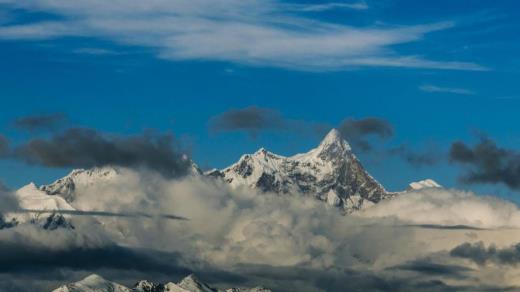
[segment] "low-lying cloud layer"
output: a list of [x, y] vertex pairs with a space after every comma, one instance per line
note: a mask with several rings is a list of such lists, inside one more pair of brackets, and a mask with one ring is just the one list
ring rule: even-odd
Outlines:
[[[416, 290], [441, 291], [478, 291], [486, 288], [516, 284], [512, 279], [486, 279], [486, 283], [473, 281], [480, 271], [449, 251], [466, 242], [479, 242], [509, 246], [520, 241], [520, 211], [513, 203], [454, 190], [430, 189], [403, 194], [356, 215], [342, 216], [336, 209], [314, 199], [297, 194], [284, 196], [265, 194], [261, 195], [250, 189], [230, 189], [228, 185], [212, 180], [191, 176], [178, 180], [171, 180], [149, 172], [122, 169], [116, 179], [78, 189], [72, 205], [81, 211], [102, 210], [112, 213], [131, 213], [140, 212], [153, 215], [145, 220], [131, 217], [93, 216], [69, 217], [76, 229], [41, 230], [31, 224], [0, 230], [0, 245], [11, 251], [9, 256], [0, 258], [0, 274], [10, 274], [15, 281], [24, 272], [30, 272], [40, 279], [47, 269], [60, 269], [74, 273], [99, 273], [130, 285], [139, 278], [166, 279], [165, 270], [175, 276], [190, 271], [217, 285], [234, 286], [238, 283], [244, 286], [264, 285], [278, 291], [356, 291], [360, 289], [375, 291]], [[178, 214], [190, 220], [154, 220], [154, 214]], [[69, 258], [90, 259], [73, 263], [49, 260], [50, 255], [65, 255]], [[28, 255], [39, 265], [31, 265], [27, 259]], [[51, 273], [48, 277], [55, 280], [60, 278]], [[19, 261], [27, 264], [12, 265]], [[130, 260], [119, 258], [126, 255]]]

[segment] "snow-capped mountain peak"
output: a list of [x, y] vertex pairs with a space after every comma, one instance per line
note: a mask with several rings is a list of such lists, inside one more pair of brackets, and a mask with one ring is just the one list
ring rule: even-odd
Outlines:
[[73, 170], [66, 176], [57, 180], [51, 184], [41, 186], [40, 189], [50, 195], [59, 195], [62, 197], [68, 202], [74, 201], [77, 189], [91, 186], [103, 182], [112, 180], [120, 174], [119, 168], [110, 166], [105, 166], [103, 167], [95, 167], [87, 170], [83, 169], [77, 169]]
[[131, 292], [130, 289], [119, 284], [111, 282], [96, 274], [93, 274], [77, 282], [65, 285], [53, 290], [53, 292], [110, 292]]
[[333, 129], [325, 137], [318, 146], [308, 152], [288, 157], [275, 154], [261, 148], [253, 154], [243, 155], [238, 162], [224, 169], [210, 171], [207, 175], [215, 177], [221, 177], [233, 187], [248, 186], [265, 192], [286, 193], [300, 193], [312, 195], [332, 205], [340, 207], [349, 212], [375, 203], [391, 195], [372, 177], [366, 172], [359, 161], [352, 152], [349, 144], [341, 136], [338, 130]]
[[327, 154], [328, 155], [339, 155], [344, 154], [348, 151], [351, 151], [351, 147], [345, 139], [343, 139], [340, 133], [337, 129], [332, 129], [325, 137], [321, 142], [320, 145], [316, 148], [316, 152], [323, 155]]
[[[213, 292], [224, 291], [213, 288], [207, 284], [198, 279], [193, 275], [189, 275], [176, 284], [176, 283], [171, 282], [164, 284], [158, 284], [145, 280], [140, 281], [131, 289], [117, 283], [109, 281], [98, 275], [93, 274], [80, 281], [62, 286], [54, 290], [53, 292]], [[271, 292], [267, 289], [262, 287], [256, 287], [254, 288], [230, 288], [225, 291], [254, 292]]]
[[409, 190], [418, 190], [426, 188], [442, 188], [442, 186], [435, 181], [431, 179], [427, 179], [419, 181], [410, 183], [408, 189]]

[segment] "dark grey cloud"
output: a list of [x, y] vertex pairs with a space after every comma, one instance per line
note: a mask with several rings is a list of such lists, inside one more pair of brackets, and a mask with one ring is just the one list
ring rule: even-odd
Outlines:
[[417, 260], [389, 268], [392, 270], [400, 270], [411, 271], [423, 274], [432, 275], [443, 276], [453, 278], [467, 278], [465, 273], [472, 270], [463, 266], [440, 264], [431, 262], [427, 260]]
[[[62, 214], [76, 216], [92, 216], [109, 217], [132, 218], [139, 218], [158, 219], [181, 220], [190, 220], [184, 217], [170, 214], [149, 214], [141, 212], [120, 212], [96, 211], [67, 210], [61, 210], [57, 213]], [[39, 210], [21, 209], [17, 209], [14, 211], [21, 213], [46, 214], [52, 214], [56, 213], [56, 210]]]
[[215, 132], [222, 132], [243, 131], [254, 137], [259, 134], [259, 132], [266, 130], [277, 130], [284, 129], [287, 127], [285, 119], [282, 116], [280, 112], [273, 109], [266, 108], [262, 108], [255, 106], [252, 106], [240, 109], [232, 109], [212, 118], [210, 125], [211, 130]]
[[76, 270], [94, 270], [104, 268], [127, 270], [134, 270], [167, 273], [190, 273], [188, 269], [181, 267], [181, 255], [173, 253], [168, 253], [142, 249], [136, 249], [119, 246], [114, 244], [110, 245], [96, 247], [80, 246], [70, 246], [66, 248], [50, 248], [28, 244], [16, 240], [11, 242], [4, 241], [0, 241], [0, 273], [24, 272], [29, 273], [43, 271], [50, 269], [65, 268]]
[[450, 255], [454, 257], [464, 258], [471, 260], [477, 264], [482, 265], [486, 264], [487, 262], [491, 262], [499, 264], [510, 265], [516, 265], [520, 263], [520, 243], [512, 246], [500, 249], [493, 245], [486, 247], [483, 242], [478, 242], [476, 243], [464, 243], [456, 247], [450, 251]]
[[393, 127], [390, 123], [382, 119], [369, 117], [371, 118], [357, 119], [345, 119], [337, 128], [345, 139], [360, 151], [368, 151], [372, 150], [372, 146], [368, 140], [371, 136], [380, 138], [381, 139], [387, 139], [392, 137], [394, 133]]
[[463, 165], [468, 167], [466, 173], [461, 176], [460, 180], [465, 183], [488, 183], [495, 184], [502, 183], [512, 189], [520, 189], [520, 152], [513, 150], [498, 147], [495, 142], [488, 138], [482, 137], [480, 142], [472, 147], [467, 145], [463, 142], [459, 141], [452, 144], [450, 150], [449, 156], [451, 162]]
[[67, 118], [65, 114], [61, 113], [54, 113], [52, 114], [36, 115], [23, 117], [19, 118], [14, 122], [14, 126], [18, 129], [30, 132], [35, 132], [45, 130], [55, 130], [67, 122]]
[[9, 152], [9, 141], [5, 136], [1, 135], [0, 136], [0, 157], [2, 157], [6, 156]]
[[322, 135], [331, 127], [324, 124], [286, 118], [277, 110], [269, 108], [265, 108], [254, 106], [250, 106], [242, 109], [232, 109], [223, 113], [213, 117], [210, 121], [210, 130], [215, 133], [222, 132], [245, 132], [254, 138], [263, 131], [283, 131], [301, 134]]
[[15, 210], [19, 209], [19, 203], [11, 192], [0, 182], [0, 230], [5, 228], [9, 228], [15, 226], [16, 222], [9, 221], [4, 218], [4, 214]]
[[62, 132], [53, 134], [50, 138], [35, 138], [14, 149], [13, 156], [28, 163], [51, 167], [64, 167], [89, 168], [97, 166], [114, 165], [129, 167], [144, 167], [158, 172], [168, 177], [173, 177], [185, 175], [191, 163], [181, 152], [180, 147], [171, 134], [162, 134], [146, 133], [138, 135], [128, 136], [107, 135], [92, 129], [82, 128], [72, 128]]
[[436, 164], [443, 160], [442, 155], [439, 151], [432, 149], [423, 152], [419, 152], [412, 149], [408, 146], [404, 144], [399, 146], [388, 150], [388, 154], [393, 156], [397, 156], [399, 157], [414, 167], [431, 166]]
[[[417, 263], [404, 266], [393, 267], [376, 273], [368, 270], [338, 269], [333, 268], [323, 270], [301, 267], [278, 267], [259, 265], [244, 265], [240, 267], [240, 272], [257, 283], [263, 283], [274, 291], [392, 291], [492, 291], [504, 291], [508, 290], [495, 287], [463, 286], [454, 286], [437, 279], [446, 277], [460, 279], [465, 278], [463, 273], [467, 271], [464, 267], [434, 264]], [[415, 272], [412, 277], [405, 272]], [[450, 271], [457, 274], [450, 275]]]
[[17, 200], [13, 194], [13, 193], [9, 191], [7, 187], [5, 187], [0, 181], [0, 218], [2, 213], [11, 211], [19, 209], [19, 205]]

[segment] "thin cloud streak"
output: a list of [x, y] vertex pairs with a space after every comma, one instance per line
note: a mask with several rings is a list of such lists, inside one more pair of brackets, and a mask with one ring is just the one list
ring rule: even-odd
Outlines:
[[92, 211], [70, 210], [46, 210], [24, 209], [18, 209], [10, 212], [15, 213], [24, 213], [45, 214], [49, 214], [56, 213], [64, 215], [81, 216], [95, 216], [110, 217], [133, 218], [138, 218], [159, 219], [182, 220], [184, 221], [189, 219], [185, 217], [168, 214], [149, 214], [141, 212], [127, 212], [119, 213], [104, 211]]
[[473, 91], [467, 89], [461, 88], [457, 88], [443, 87], [432, 85], [423, 85], [418, 88], [422, 91], [430, 93], [447, 93], [463, 95], [474, 95], [477, 94]]
[[305, 12], [319, 12], [337, 9], [367, 10], [369, 7], [365, 2], [351, 3], [347, 3], [331, 2], [333, 3], [317, 4], [313, 5], [301, 4], [293, 4], [283, 5], [282, 7], [288, 10], [298, 11]]

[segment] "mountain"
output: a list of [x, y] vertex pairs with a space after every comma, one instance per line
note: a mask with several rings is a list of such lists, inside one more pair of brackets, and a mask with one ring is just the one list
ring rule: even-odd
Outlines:
[[243, 155], [238, 162], [222, 170], [213, 170], [206, 173], [208, 176], [221, 178], [233, 187], [246, 186], [266, 192], [272, 192], [280, 194], [289, 193], [301, 193], [314, 196], [318, 199], [349, 212], [370, 206], [384, 199], [391, 198], [395, 194], [388, 192], [373, 177], [369, 175], [352, 151], [350, 145], [343, 139], [337, 129], [332, 129], [318, 146], [306, 153], [286, 157], [272, 153], [262, 148], [253, 154]]
[[[197, 176], [202, 175], [223, 180], [235, 188], [244, 186], [267, 192], [282, 194], [292, 193], [312, 196], [342, 210], [347, 213], [372, 206], [382, 200], [394, 197], [399, 193], [389, 192], [368, 173], [353, 152], [348, 142], [343, 139], [337, 130], [333, 129], [325, 137], [317, 147], [305, 153], [287, 157], [275, 154], [262, 148], [253, 154], [245, 154], [237, 162], [226, 168], [220, 170], [216, 169], [203, 173], [193, 161], [188, 174]], [[82, 191], [94, 186], [116, 179], [122, 172], [123, 168], [112, 166], [104, 166], [85, 170], [83, 169], [74, 170], [68, 175], [48, 185], [41, 186], [38, 190], [52, 197], [62, 197], [66, 203], [70, 203], [67, 208], [75, 206], [74, 202], [76, 198]], [[408, 191], [426, 187], [441, 187], [431, 179], [411, 183]]]
[[131, 290], [124, 286], [107, 280], [98, 275], [93, 274], [77, 282], [65, 285], [53, 290], [53, 292], [131, 292]]
[[106, 166], [104, 167], [96, 167], [88, 170], [80, 169], [75, 169], [68, 175], [55, 181], [51, 184], [41, 186], [39, 189], [52, 196], [58, 195], [65, 199], [68, 203], [74, 201], [78, 189], [85, 188], [103, 182], [109, 181], [120, 174], [119, 168], [115, 167]]
[[17, 190], [14, 194], [18, 202], [20, 208], [26, 211], [13, 212], [4, 214], [4, 221], [11, 224], [5, 227], [11, 227], [21, 223], [32, 223], [40, 225], [45, 229], [51, 230], [62, 227], [69, 228], [73, 228], [68, 215], [64, 215], [60, 214], [59, 210], [75, 211], [75, 210], [66, 200], [59, 196], [51, 196], [37, 188], [34, 183], [31, 183]]
[[417, 190], [428, 188], [442, 188], [442, 186], [433, 180], [431, 179], [426, 179], [419, 181], [410, 183], [408, 188], [407, 189], [408, 191]]
[[93, 274], [80, 281], [62, 286], [52, 291], [55, 292], [217, 292], [221, 291], [232, 292], [269, 292], [271, 291], [262, 287], [250, 288], [232, 288], [225, 290], [219, 290], [211, 287], [207, 284], [202, 282], [192, 274], [186, 277], [176, 284], [176, 283], [171, 282], [164, 284], [158, 284], [145, 280], [140, 281], [134, 285], [131, 289], [117, 283], [109, 281], [96, 274]]
[[[41, 186], [39, 189], [52, 196], [58, 195], [65, 199], [69, 203], [74, 201], [78, 193], [89, 188], [90, 187], [116, 179], [121, 174], [123, 170], [121, 167], [113, 166], [104, 166], [102, 167], [96, 167], [89, 169], [77, 169], [73, 170], [66, 176], [57, 180], [50, 184]], [[202, 175], [202, 172], [196, 164], [190, 160], [190, 166], [188, 170], [188, 175]]]

